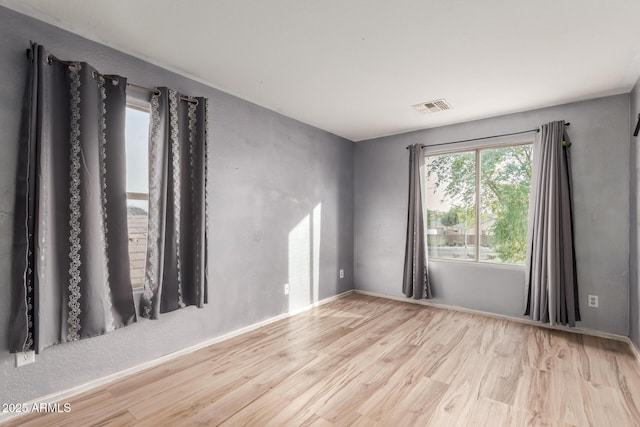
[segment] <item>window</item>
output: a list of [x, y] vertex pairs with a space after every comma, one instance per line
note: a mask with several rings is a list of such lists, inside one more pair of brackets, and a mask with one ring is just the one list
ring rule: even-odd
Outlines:
[[128, 216], [129, 248], [132, 288], [142, 288], [144, 280], [147, 244], [148, 198], [148, 152], [149, 110], [135, 106], [128, 106], [126, 113], [126, 183]]
[[528, 143], [511, 146], [478, 149], [431, 155], [426, 157], [427, 179], [426, 191], [427, 219], [426, 226], [428, 253], [432, 259], [446, 259], [515, 264], [524, 264], [525, 260], [532, 158], [532, 145]]

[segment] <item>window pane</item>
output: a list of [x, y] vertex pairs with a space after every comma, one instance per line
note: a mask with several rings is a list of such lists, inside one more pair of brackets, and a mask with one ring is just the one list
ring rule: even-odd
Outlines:
[[475, 244], [476, 240], [475, 213], [476, 178], [475, 165], [475, 151], [429, 156], [426, 161], [427, 173], [426, 199], [427, 207], [427, 234], [428, 254], [432, 258], [468, 260], [475, 260]]
[[132, 284], [133, 288], [142, 288], [144, 279], [147, 242], [148, 200], [137, 200], [140, 198], [144, 199], [148, 192], [148, 147], [149, 113], [131, 108], [127, 108], [126, 117], [126, 192], [131, 193], [139, 193], [135, 200], [127, 199], [129, 243], [130, 269]]
[[148, 148], [149, 116], [148, 112], [127, 107], [126, 119], [126, 192], [148, 193]]
[[480, 152], [481, 161], [480, 232], [480, 260], [490, 262], [503, 263], [524, 264], [526, 253], [526, 245], [531, 174], [532, 144], [484, 150]]
[[127, 200], [128, 216], [129, 248], [131, 280], [133, 288], [141, 288], [143, 285], [147, 245], [148, 200]]

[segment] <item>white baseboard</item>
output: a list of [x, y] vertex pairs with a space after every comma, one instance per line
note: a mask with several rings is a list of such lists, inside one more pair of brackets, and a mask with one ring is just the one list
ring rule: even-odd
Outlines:
[[640, 352], [631, 339], [632, 338], [626, 337], [625, 336], [626, 340], [625, 341], [627, 342], [631, 349], [635, 357], [638, 364], [640, 365]]
[[528, 319], [488, 312], [456, 306], [452, 306], [444, 304], [435, 303], [428, 300], [418, 300], [411, 298], [392, 296], [384, 294], [356, 289], [355, 293], [393, 300], [445, 309], [499, 319], [507, 320], [519, 323], [550, 329], [611, 339], [627, 342], [631, 342], [627, 336], [599, 331], [586, 328], [572, 327], [568, 327], [560, 325], [552, 325], [535, 321]]
[[[30, 407], [35, 404], [48, 403], [54, 403], [69, 399], [74, 396], [152, 367], [212, 345], [235, 337], [300, 313], [336, 300], [344, 297], [353, 293], [353, 289], [348, 291], [329, 297], [299, 309], [278, 315], [257, 323], [241, 328], [220, 336], [210, 339], [180, 350], [143, 363], [127, 369], [118, 372], [69, 389], [57, 392], [32, 400], [24, 404], [25, 407]], [[18, 413], [0, 412], [0, 423], [24, 414], [25, 413]]]

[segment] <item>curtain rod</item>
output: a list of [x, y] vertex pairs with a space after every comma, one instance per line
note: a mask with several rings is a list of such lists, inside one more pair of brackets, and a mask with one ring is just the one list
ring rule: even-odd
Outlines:
[[[142, 90], [147, 91], [156, 95], [160, 95], [160, 90], [156, 88], [151, 88], [128, 82], [127, 85], [129, 87], [133, 87]], [[197, 106], [199, 101], [197, 99], [190, 97], [184, 96], [180, 96], [180, 99], [187, 102], [193, 103]], [[114, 76], [106, 75], [102, 75], [103, 77], [108, 78], [115, 79], [115, 77]]]
[[[156, 88], [151, 88], [144, 86], [139, 85], [132, 83], [127, 83], [127, 87], [132, 87], [152, 93], [159, 96], [161, 92]], [[63, 64], [69, 66], [76, 66], [77, 62], [68, 61], [62, 60], [58, 58], [51, 54], [50, 53], [47, 59], [49, 64], [55, 61]], [[94, 71], [94, 79], [98, 75], [113, 81], [117, 80], [117, 76], [102, 74], [101, 73]], [[181, 100], [192, 103], [198, 106], [198, 100], [192, 97], [180, 96]], [[27, 49], [26, 53], [30, 58], [31, 49]]]
[[[531, 129], [531, 130], [495, 135], [470, 139], [454, 141], [441, 143], [428, 145], [421, 145], [421, 148], [439, 146], [459, 143], [475, 141], [494, 138], [521, 134], [535, 132], [539, 132], [539, 129]], [[570, 123], [565, 123], [565, 126], [570, 126]], [[406, 149], [410, 149], [411, 145], [406, 147]]]

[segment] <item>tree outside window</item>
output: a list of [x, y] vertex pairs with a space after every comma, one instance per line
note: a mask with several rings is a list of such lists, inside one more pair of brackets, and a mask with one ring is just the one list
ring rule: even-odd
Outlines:
[[524, 264], [525, 259], [532, 158], [532, 144], [521, 144], [511, 146], [472, 150], [427, 156], [427, 239], [430, 258], [450, 259], [517, 264]]

